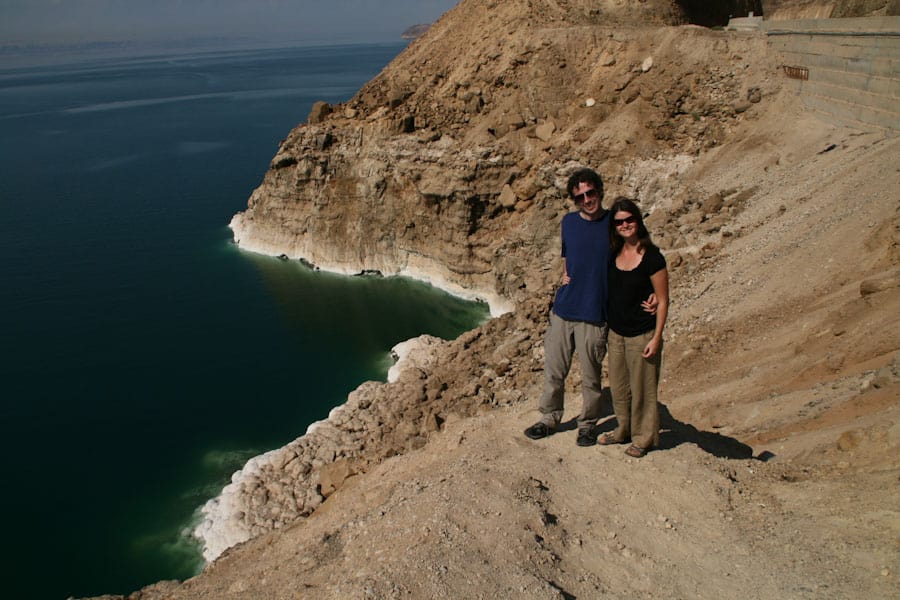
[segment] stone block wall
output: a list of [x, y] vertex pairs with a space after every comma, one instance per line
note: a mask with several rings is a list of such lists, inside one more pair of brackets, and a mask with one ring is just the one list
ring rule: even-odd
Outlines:
[[805, 106], [820, 113], [826, 119], [863, 128], [875, 128], [896, 132], [900, 131], [900, 17], [866, 17], [868, 18], [766, 21], [762, 24], [770, 44], [782, 53], [785, 80], [801, 97]]

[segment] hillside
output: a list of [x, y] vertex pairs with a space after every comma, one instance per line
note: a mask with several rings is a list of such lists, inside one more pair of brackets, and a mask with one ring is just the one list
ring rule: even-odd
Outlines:
[[[780, 60], [761, 33], [718, 31], [690, 24], [691, 14], [675, 2], [591, 2], [575, 0], [463, 0], [343, 106], [321, 106], [286, 138], [245, 211], [231, 223], [237, 240], [246, 249], [301, 259], [326, 269], [409, 274], [491, 303], [495, 318], [454, 341], [420, 340], [393, 383], [364, 383], [333, 416], [287, 446], [252, 461], [209, 512], [209, 568], [188, 582], [161, 582], [130, 598], [697, 598], [701, 597], [888, 598], [900, 597], [900, 514], [896, 494], [900, 465], [900, 159], [900, 140], [894, 133], [843, 128], [807, 110], [785, 86]], [[673, 302], [663, 361], [663, 448], [635, 461], [615, 447], [576, 448], [574, 429], [534, 443], [520, 433], [536, 419], [548, 301], [560, 277], [558, 222], [572, 206], [565, 200], [564, 178], [577, 165], [593, 166], [605, 176], [608, 200], [620, 193], [637, 197], [670, 264]], [[578, 372], [570, 376], [566, 415], [578, 414]]]

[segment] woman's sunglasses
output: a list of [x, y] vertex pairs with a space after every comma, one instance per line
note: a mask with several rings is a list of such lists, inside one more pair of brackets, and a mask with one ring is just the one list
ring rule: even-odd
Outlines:
[[613, 219], [614, 226], [620, 226], [624, 224], [633, 224], [637, 222], [637, 217], [632, 215], [623, 219]]

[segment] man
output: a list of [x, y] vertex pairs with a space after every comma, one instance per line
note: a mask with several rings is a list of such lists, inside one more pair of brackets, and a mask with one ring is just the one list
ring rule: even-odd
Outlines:
[[[540, 421], [525, 430], [525, 435], [533, 440], [549, 436], [557, 430], [563, 417], [565, 379], [570, 369], [573, 355], [577, 349], [583, 377], [582, 387], [583, 401], [582, 411], [577, 420], [578, 426], [577, 445], [590, 446], [596, 443], [595, 424], [600, 415], [601, 395], [601, 363], [606, 353], [607, 339], [607, 273], [610, 254], [608, 212], [602, 207], [603, 185], [601, 178], [594, 170], [584, 168], [573, 173], [567, 182], [567, 191], [578, 210], [565, 215], [561, 223], [562, 254], [564, 261], [563, 285], [557, 292], [550, 316], [550, 325], [545, 338], [545, 386], [539, 402]], [[650, 298], [651, 308], [644, 308], [650, 312], [655, 311]]]

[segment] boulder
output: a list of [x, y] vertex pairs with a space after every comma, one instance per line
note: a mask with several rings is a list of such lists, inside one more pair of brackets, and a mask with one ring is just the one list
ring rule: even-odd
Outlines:
[[322, 101], [316, 101], [313, 105], [307, 119], [307, 123], [312, 124], [317, 124], [323, 121], [333, 112], [333, 108], [329, 103]]

